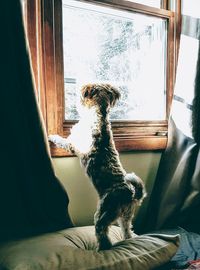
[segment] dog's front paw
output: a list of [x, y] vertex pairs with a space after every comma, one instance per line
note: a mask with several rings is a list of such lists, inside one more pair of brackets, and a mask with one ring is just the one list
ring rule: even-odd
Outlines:
[[62, 137], [56, 134], [57, 135], [49, 135], [48, 138], [49, 141], [54, 143], [55, 145], [61, 138], [62, 140]]
[[48, 140], [56, 145], [56, 147], [65, 149], [69, 149], [68, 148], [69, 143], [68, 143], [67, 139], [64, 138], [56, 134], [57, 135], [50, 135], [48, 136]]

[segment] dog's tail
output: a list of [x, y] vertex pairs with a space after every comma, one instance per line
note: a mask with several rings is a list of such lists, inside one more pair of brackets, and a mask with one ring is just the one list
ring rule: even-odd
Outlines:
[[126, 175], [124, 179], [128, 185], [130, 185], [134, 187], [135, 191], [135, 199], [137, 200], [141, 200], [146, 197], [146, 191], [143, 181], [134, 173], [130, 173], [126, 174]]

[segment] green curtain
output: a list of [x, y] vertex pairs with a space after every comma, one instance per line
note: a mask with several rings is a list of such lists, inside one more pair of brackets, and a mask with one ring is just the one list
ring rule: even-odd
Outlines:
[[1, 69], [0, 76], [0, 125], [1, 129], [0, 134], [0, 151], [1, 155], [0, 168], [0, 241], [5, 240], [71, 227], [72, 223], [68, 213], [68, 206], [69, 200], [66, 192], [55, 175], [52, 165], [45, 133], [42, 122], [35, 95], [33, 79], [26, 42], [22, 18], [20, 0], [13, 1], [0, 1], [0, 22], [1, 30], [0, 53], [0, 65]]
[[200, 209], [200, 153], [199, 149], [200, 141], [200, 2], [195, 0], [188, 1], [182, 0], [182, 25], [179, 56], [176, 81], [173, 100], [170, 123], [169, 124], [169, 135], [167, 148], [162, 155], [153, 191], [151, 196], [146, 219], [143, 230], [148, 231], [158, 229], [180, 226], [188, 230], [200, 233], [200, 217], [199, 213]]

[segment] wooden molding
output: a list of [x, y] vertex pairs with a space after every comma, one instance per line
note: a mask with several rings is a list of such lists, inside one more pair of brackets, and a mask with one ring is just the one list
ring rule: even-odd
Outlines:
[[[119, 152], [129, 152], [137, 150], [152, 150], [150, 151], [158, 150], [162, 150], [166, 148], [167, 142], [167, 136], [158, 136], [156, 137], [152, 136], [147, 136], [144, 138], [145, 137], [130, 139], [118, 139], [116, 138], [114, 139], [116, 147]], [[73, 157], [74, 155], [67, 151], [63, 149], [57, 148], [52, 144], [50, 146], [51, 152], [51, 156], [54, 157]]]
[[163, 4], [161, 4], [162, 8], [161, 9], [154, 7], [149, 6], [137, 3], [132, 2], [134, 1], [112, 0], [80, 0], [78, 1], [89, 3], [93, 3], [93, 4], [106, 6], [112, 8], [121, 9], [129, 11], [133, 11], [144, 14], [157, 16], [160, 17], [164, 18], [168, 18], [170, 17], [172, 12], [166, 9], [163, 9]]
[[[28, 33], [34, 72], [37, 84], [40, 104], [47, 129], [47, 134], [59, 134], [65, 137], [69, 135], [70, 129], [76, 121], [64, 121], [64, 84], [62, 26], [62, 0], [27, 0], [27, 17]], [[165, 121], [116, 121], [112, 122], [112, 128], [116, 145], [119, 151], [146, 150], [150, 150], [165, 149], [167, 140], [168, 120], [171, 104], [174, 84], [175, 64], [175, 40], [174, 28], [175, 24], [174, 13], [164, 8], [167, 7], [167, 1], [163, 0], [164, 6], [160, 9], [135, 3], [131, 1], [113, 0], [80, 0], [89, 3], [89, 2], [110, 7], [129, 11], [140, 12], [144, 14], [151, 15], [166, 19], [168, 23], [168, 36], [167, 65], [166, 106], [167, 116]], [[51, 150], [52, 156], [73, 156], [62, 149], [58, 149], [51, 145]]]
[[[127, 152], [135, 150], [160, 150], [165, 149], [167, 142], [167, 121], [125, 121], [127, 122], [120, 121], [112, 122], [112, 127], [114, 139], [116, 147], [119, 152]], [[51, 150], [51, 155], [54, 157], [70, 157], [74, 156], [71, 153], [59, 148], [56, 148], [52, 143], [50, 144]], [[64, 121], [64, 136], [67, 137], [70, 133], [70, 129], [76, 121]]]

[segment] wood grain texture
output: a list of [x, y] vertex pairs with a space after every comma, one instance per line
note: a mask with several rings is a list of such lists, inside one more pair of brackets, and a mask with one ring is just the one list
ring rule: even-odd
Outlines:
[[[28, 33], [31, 51], [31, 55], [35, 77], [37, 82], [37, 86], [40, 104], [47, 129], [47, 134], [58, 134], [65, 137], [69, 135], [71, 126], [77, 121], [64, 121], [64, 79], [63, 56], [62, 23], [62, 0], [27, 0], [27, 15]], [[175, 37], [179, 37], [174, 34], [175, 25], [174, 12], [165, 9], [168, 5], [166, 0], [162, 1], [162, 9], [146, 6], [129, 1], [117, 0], [96, 0], [84, 1], [81, 2], [89, 2], [114, 8], [137, 12], [162, 18], [165, 18], [168, 22], [168, 36], [167, 63], [166, 76], [167, 80], [166, 85], [166, 112], [167, 116], [165, 120], [161, 121], [116, 121], [112, 123], [112, 127], [117, 149], [120, 151], [143, 150], [150, 150], [165, 149], [167, 138], [168, 121], [173, 93], [175, 70], [175, 51], [177, 51], [178, 42], [175, 45]], [[52, 156], [72, 156], [64, 150], [51, 146], [51, 150]]]

